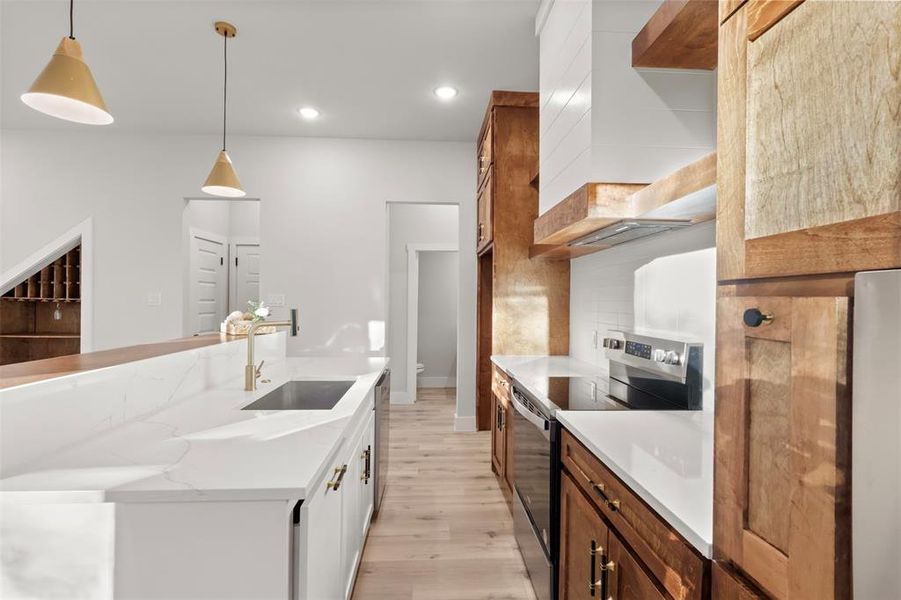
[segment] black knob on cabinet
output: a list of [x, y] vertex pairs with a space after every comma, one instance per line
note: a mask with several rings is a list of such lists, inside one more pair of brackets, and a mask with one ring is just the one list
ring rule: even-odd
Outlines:
[[745, 311], [743, 317], [744, 324], [749, 327], [758, 327], [764, 324], [769, 324], [773, 319], [773, 314], [764, 313], [757, 308], [750, 308]]

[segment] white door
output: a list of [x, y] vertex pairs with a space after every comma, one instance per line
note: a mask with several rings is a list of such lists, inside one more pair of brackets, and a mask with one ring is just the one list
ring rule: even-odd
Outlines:
[[191, 312], [194, 334], [219, 331], [219, 323], [225, 319], [227, 307], [227, 273], [225, 263], [227, 252], [227, 245], [225, 239], [215, 235], [197, 230], [191, 230], [190, 280], [191, 292]]
[[260, 243], [246, 243], [236, 242], [231, 245], [232, 252], [230, 285], [231, 291], [231, 311], [239, 310], [248, 311], [248, 301], [259, 301], [260, 267]]

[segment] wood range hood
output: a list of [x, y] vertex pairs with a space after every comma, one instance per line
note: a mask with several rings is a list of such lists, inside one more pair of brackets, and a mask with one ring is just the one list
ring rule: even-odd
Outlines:
[[684, 227], [716, 218], [716, 153], [714, 152], [681, 168], [664, 178], [650, 184], [589, 182], [585, 184], [534, 221], [534, 244], [530, 252], [533, 257], [568, 259], [588, 254], [672, 229]]

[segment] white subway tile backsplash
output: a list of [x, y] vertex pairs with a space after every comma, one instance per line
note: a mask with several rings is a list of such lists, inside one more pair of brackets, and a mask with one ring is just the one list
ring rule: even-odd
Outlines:
[[704, 343], [704, 410], [713, 410], [713, 390], [715, 327], [715, 222], [708, 222], [687, 229], [670, 232], [619, 246], [571, 261], [570, 355], [594, 364], [606, 373], [607, 363], [603, 349], [594, 349], [592, 342], [594, 331], [602, 338], [617, 329], [649, 329], [670, 335], [698, 339]]

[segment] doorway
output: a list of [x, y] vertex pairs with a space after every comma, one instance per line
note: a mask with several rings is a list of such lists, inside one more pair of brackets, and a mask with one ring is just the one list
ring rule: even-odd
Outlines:
[[[387, 206], [387, 221], [388, 305], [386, 346], [392, 369], [391, 390], [392, 403], [411, 404], [417, 400], [417, 365], [422, 363], [424, 372], [430, 368], [420, 353], [419, 335], [420, 261], [423, 255], [434, 252], [454, 252], [458, 249], [459, 227], [459, 206], [454, 204], [398, 203], [389, 202]], [[445, 315], [443, 324], [454, 331], [453, 341], [455, 357], [458, 352], [455, 336], [459, 326], [458, 314]], [[455, 279], [452, 296], [458, 307], [460, 296]], [[450, 402], [456, 403], [456, 389], [448, 388]], [[445, 386], [458, 380], [455, 372], [453, 377], [445, 375]], [[429, 360], [435, 370], [440, 368], [436, 362]], [[459, 365], [455, 358], [452, 368], [457, 369]], [[436, 381], [424, 381], [427, 385]]]
[[248, 311], [248, 302], [259, 302], [262, 250], [259, 238], [259, 199], [228, 200], [209, 198], [186, 199], [183, 223], [186, 239], [185, 268], [185, 291], [183, 329], [186, 336], [217, 332], [228, 314], [235, 311]]
[[415, 402], [418, 390], [424, 388], [456, 389], [458, 265], [458, 253], [457, 244], [407, 244], [408, 261], [407, 340], [406, 372], [408, 380], [407, 387], [411, 392], [410, 402]]

